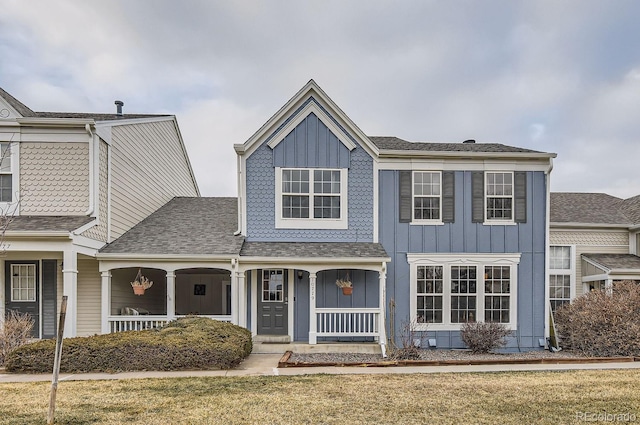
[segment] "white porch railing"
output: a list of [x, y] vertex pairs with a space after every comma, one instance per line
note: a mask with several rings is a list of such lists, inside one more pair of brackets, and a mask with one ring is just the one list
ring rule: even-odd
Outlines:
[[[164, 325], [170, 321], [167, 316], [163, 315], [123, 315], [121, 316], [110, 316], [108, 319], [110, 333], [129, 331], [136, 331], [156, 328]], [[201, 315], [198, 317], [205, 317], [220, 321], [231, 322], [231, 315]], [[185, 317], [187, 316], [175, 316], [175, 318]]]
[[352, 336], [373, 336], [377, 339], [381, 336], [379, 323], [380, 317], [380, 309], [376, 308], [365, 308], [361, 309], [343, 308], [336, 309], [332, 308], [316, 308], [317, 326], [317, 336], [322, 337], [333, 336], [331, 337]]

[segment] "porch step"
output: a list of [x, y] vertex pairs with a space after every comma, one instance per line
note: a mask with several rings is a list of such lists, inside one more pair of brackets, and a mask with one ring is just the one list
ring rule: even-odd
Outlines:
[[287, 350], [296, 353], [350, 353], [373, 354], [381, 354], [381, 348], [379, 344], [375, 343], [319, 343], [315, 345], [311, 345], [304, 343], [288, 343], [284, 344], [278, 343], [270, 343], [256, 342], [255, 336], [252, 353], [257, 354], [275, 354], [280, 353], [284, 354]]
[[253, 343], [277, 344], [288, 344], [291, 339], [289, 335], [257, 335], [253, 336]]

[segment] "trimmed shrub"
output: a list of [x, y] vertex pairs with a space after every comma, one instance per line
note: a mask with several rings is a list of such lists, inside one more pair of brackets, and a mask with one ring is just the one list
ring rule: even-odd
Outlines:
[[6, 314], [5, 319], [0, 322], [0, 365], [3, 365], [8, 354], [13, 350], [23, 345], [27, 344], [32, 335], [31, 334], [34, 324], [32, 317], [28, 314], [23, 314], [13, 310], [9, 310]]
[[588, 356], [602, 357], [621, 356], [640, 356], [640, 285], [630, 281], [615, 282], [611, 291], [592, 291], [576, 299], [570, 304], [565, 304], [556, 311], [554, 316], [560, 344], [564, 348], [580, 352]]
[[[188, 317], [171, 322], [162, 328], [142, 331], [133, 331], [78, 338], [69, 338], [64, 340], [60, 368], [61, 372], [111, 372], [157, 370], [161, 371], [176, 370], [198, 370], [229, 369], [235, 367], [252, 352], [252, 340], [250, 331], [235, 325], [206, 318]], [[44, 340], [23, 346], [11, 352], [6, 361], [6, 369], [11, 372], [39, 373], [52, 371], [54, 359], [55, 340]]]
[[466, 345], [474, 354], [487, 353], [506, 345], [506, 337], [511, 335], [512, 331], [503, 324], [491, 322], [467, 322], [462, 325], [461, 330], [461, 336], [462, 340]]

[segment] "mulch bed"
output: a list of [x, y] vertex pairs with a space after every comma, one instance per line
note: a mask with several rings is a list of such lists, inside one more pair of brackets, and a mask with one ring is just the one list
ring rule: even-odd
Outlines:
[[328, 366], [347, 367], [380, 367], [403, 366], [437, 366], [460, 365], [525, 364], [575, 364], [598, 363], [627, 362], [640, 361], [640, 357], [587, 357], [564, 351], [554, 353], [547, 351], [537, 351], [522, 353], [490, 354], [475, 354], [462, 350], [422, 350], [421, 358], [416, 360], [396, 360], [384, 358], [380, 355], [344, 353], [322, 353], [304, 354], [287, 351], [280, 360], [278, 364], [278, 368], [293, 367], [324, 367]]

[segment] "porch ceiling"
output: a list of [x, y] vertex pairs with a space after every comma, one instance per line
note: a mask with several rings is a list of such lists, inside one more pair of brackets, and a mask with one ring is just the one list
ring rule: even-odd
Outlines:
[[381, 259], [385, 258], [388, 259], [388, 255], [380, 243], [337, 242], [244, 242], [240, 253], [241, 257], [264, 257], [287, 258], [328, 258], [332, 259], [339, 258]]

